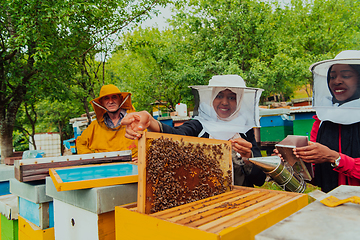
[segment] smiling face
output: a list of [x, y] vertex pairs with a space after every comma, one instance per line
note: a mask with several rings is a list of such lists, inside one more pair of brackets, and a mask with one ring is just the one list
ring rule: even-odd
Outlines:
[[105, 107], [109, 112], [113, 112], [117, 111], [121, 101], [121, 97], [117, 94], [111, 94], [113, 95], [108, 95], [101, 98], [100, 101], [101, 105]]
[[236, 109], [237, 105], [236, 98], [236, 94], [228, 89], [227, 89], [218, 93], [213, 102], [213, 105], [215, 110], [217, 114], [220, 118], [226, 118], [232, 115]]
[[357, 90], [358, 85], [359, 75], [353, 68], [346, 64], [336, 64], [334, 65], [333, 65], [330, 72], [329, 81], [329, 87], [333, 94], [335, 98], [339, 101], [344, 101], [352, 97]]

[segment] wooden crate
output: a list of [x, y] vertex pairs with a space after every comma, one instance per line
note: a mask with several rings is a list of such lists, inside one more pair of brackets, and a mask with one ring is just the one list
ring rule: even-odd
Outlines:
[[[270, 190], [255, 188], [239, 187], [235, 187], [232, 191], [208, 198], [151, 214], [144, 214], [139, 212], [132, 206], [119, 206], [115, 207], [115, 222], [116, 240], [128, 239], [135, 240], [150, 239], [163, 240], [196, 240], [200, 239], [205, 240], [210, 240], [250, 239], [254, 239], [255, 235], [266, 229], [304, 207], [308, 204], [308, 198], [306, 194]], [[141, 225], [141, 231], [138, 230]]]
[[106, 152], [86, 154], [55, 157], [37, 158], [26, 159], [20, 160], [15, 161], [14, 165], [15, 169], [15, 177], [18, 181], [22, 182], [26, 182], [38, 180], [43, 180], [49, 176], [49, 168], [58, 168], [63, 167], [84, 165], [95, 164], [99, 164], [117, 162], [131, 161], [131, 150], [127, 150], [125, 151]]
[[14, 157], [15, 156], [11, 157], [8, 157], [4, 159], [4, 164], [9, 165], [14, 165], [14, 162], [18, 160], [21, 160], [22, 158], [22, 156]]
[[63, 191], [83, 189], [116, 185], [121, 184], [134, 183], [138, 181], [138, 172], [137, 165], [133, 163], [110, 163], [112, 164], [88, 165], [85, 166], [67, 167], [50, 169], [50, 176], [58, 192], [59, 191]]
[[231, 146], [230, 142], [221, 140], [192, 137], [178, 135], [148, 132], [144, 132], [138, 143], [139, 160], [138, 161], [139, 178], [138, 187], [138, 211], [142, 213], [150, 213], [176, 206], [222, 193], [230, 190], [232, 185], [232, 169]]

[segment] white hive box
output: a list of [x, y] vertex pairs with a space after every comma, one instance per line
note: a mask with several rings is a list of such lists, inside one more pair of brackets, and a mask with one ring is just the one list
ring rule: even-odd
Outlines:
[[57, 191], [51, 177], [46, 177], [46, 194], [54, 199], [54, 208], [55, 240], [71, 239], [82, 240], [115, 240], [115, 206], [136, 202], [137, 198], [137, 183], [121, 184], [117, 185], [84, 189], [65, 191]]
[[[61, 156], [61, 145], [60, 134], [58, 133], [39, 133], [34, 135], [37, 148], [37, 150], [41, 150], [45, 152], [45, 157], [52, 157]], [[29, 150], [34, 150], [33, 145], [29, 143]]]

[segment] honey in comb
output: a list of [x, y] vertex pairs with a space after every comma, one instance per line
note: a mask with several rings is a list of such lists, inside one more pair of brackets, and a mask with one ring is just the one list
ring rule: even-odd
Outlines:
[[148, 142], [146, 173], [147, 190], [147, 204], [151, 205], [151, 213], [160, 211], [213, 196], [223, 193], [231, 186], [232, 180], [232, 175], [231, 171], [223, 172], [219, 166], [219, 161], [223, 156], [222, 148], [229, 149], [226, 144], [200, 144], [186, 143], [183, 141], [174, 141], [171, 139], [161, 137]]

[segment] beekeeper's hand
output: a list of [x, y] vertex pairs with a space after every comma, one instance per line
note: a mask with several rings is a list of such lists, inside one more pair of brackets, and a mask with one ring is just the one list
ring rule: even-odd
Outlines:
[[122, 125], [126, 125], [126, 130], [125, 137], [131, 139], [138, 139], [142, 136], [140, 132], [146, 130], [144, 129], [148, 129], [151, 131], [156, 132], [160, 132], [160, 130], [159, 123], [146, 111], [140, 111], [142, 112], [137, 112], [129, 113], [122, 119], [121, 124]]
[[273, 155], [272, 153], [271, 156], [277, 156], [275, 155], [279, 156], [282, 161], [284, 161], [284, 160], [282, 156], [279, 152], [278, 149], [275, 148], [273, 151]]
[[294, 152], [295, 156], [301, 159], [306, 162], [313, 163], [317, 163], [315, 164], [327, 162], [334, 163], [337, 158], [339, 157], [339, 153], [319, 143], [309, 141], [309, 145], [307, 146], [295, 148], [293, 150], [293, 154]]
[[243, 158], [251, 158], [252, 156], [252, 150], [251, 152], [252, 147], [252, 143], [249, 142], [242, 138], [238, 138], [234, 139], [230, 139], [229, 141], [231, 142], [233, 150], [234, 150], [240, 154]]

